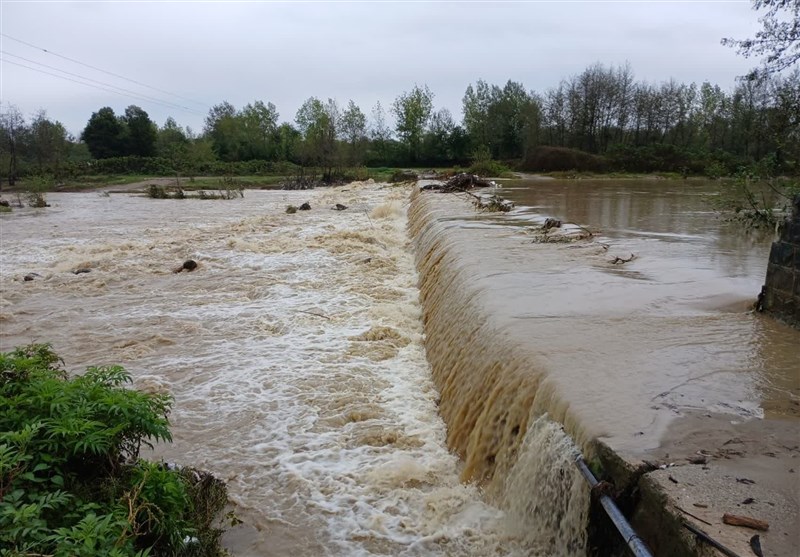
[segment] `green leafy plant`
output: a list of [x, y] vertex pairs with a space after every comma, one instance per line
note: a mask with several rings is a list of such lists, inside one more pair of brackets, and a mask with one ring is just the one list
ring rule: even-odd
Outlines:
[[224, 508], [227, 499], [224, 484], [210, 475], [188, 468], [180, 469], [138, 458], [141, 448], [157, 441], [171, 441], [168, 418], [173, 401], [169, 395], [153, 395], [126, 388], [132, 377], [120, 366], [91, 367], [82, 375], [70, 377], [48, 344], [35, 344], [0, 354], [0, 397], [4, 402], [0, 411], [0, 556], [40, 555], [93, 557], [98, 556], [196, 555], [209, 556], [222, 554], [218, 542], [221, 532], [214, 524], [215, 516]]
[[510, 174], [509, 169], [502, 164], [492, 159], [491, 154], [488, 148], [484, 146], [477, 149], [473, 152], [472, 164], [468, 170], [469, 173], [484, 177], [503, 177]]

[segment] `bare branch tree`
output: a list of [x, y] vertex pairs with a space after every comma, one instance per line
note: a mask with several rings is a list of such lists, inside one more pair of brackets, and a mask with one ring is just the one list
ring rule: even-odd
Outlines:
[[723, 38], [721, 44], [736, 48], [738, 53], [746, 57], [758, 56], [763, 58], [761, 67], [751, 71], [747, 78], [752, 79], [777, 73], [789, 68], [800, 60], [800, 0], [753, 0], [753, 10], [767, 10], [759, 20], [763, 26], [762, 30], [757, 32], [755, 38], [741, 40], [730, 38]]

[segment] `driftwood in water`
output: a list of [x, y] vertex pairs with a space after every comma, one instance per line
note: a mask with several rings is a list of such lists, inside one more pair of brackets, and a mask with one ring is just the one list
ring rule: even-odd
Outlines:
[[632, 253], [631, 252], [630, 257], [626, 258], [621, 258], [623, 257], [615, 256], [611, 261], [610, 259], [610, 263], [615, 265], [618, 264], [622, 264], [627, 263], [635, 259], [636, 255]]
[[553, 228], [561, 228], [562, 224], [562, 221], [554, 218], [547, 218], [542, 226], [543, 231], [547, 231]]
[[280, 185], [281, 190], [307, 190], [326, 185], [325, 183], [313, 177], [301, 176], [297, 176], [284, 181]]
[[423, 186], [422, 189], [429, 190], [435, 190], [445, 192], [461, 192], [478, 187], [495, 187], [494, 183], [474, 175], [465, 173], [459, 173], [443, 183], [431, 184]]
[[475, 200], [473, 203], [477, 209], [489, 212], [510, 212], [514, 207], [514, 203], [511, 201], [496, 195], [495, 196], [483, 197], [475, 196]]

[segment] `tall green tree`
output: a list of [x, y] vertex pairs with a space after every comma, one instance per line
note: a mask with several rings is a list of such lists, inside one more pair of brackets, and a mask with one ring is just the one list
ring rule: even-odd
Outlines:
[[277, 137], [277, 160], [295, 162], [299, 162], [298, 153], [299, 145], [302, 139], [301, 133], [289, 123], [282, 123], [278, 128], [276, 133]]
[[489, 111], [492, 104], [492, 87], [483, 80], [478, 80], [474, 87], [469, 84], [462, 99], [463, 123], [466, 131], [470, 138], [472, 149], [477, 151], [482, 148], [490, 149], [494, 139], [491, 132]]
[[419, 159], [421, 145], [424, 132], [429, 121], [433, 110], [433, 101], [434, 95], [426, 85], [422, 87], [416, 85], [408, 92], [404, 92], [394, 101], [393, 110], [396, 120], [396, 131], [406, 149], [409, 162], [414, 163]]
[[234, 106], [226, 100], [210, 109], [205, 121], [204, 134], [210, 139], [215, 154], [223, 161], [230, 162], [240, 160], [240, 146], [243, 133], [241, 122], [237, 117], [237, 112]]
[[45, 111], [41, 109], [34, 117], [31, 123], [29, 132], [30, 150], [40, 173], [51, 172], [56, 178], [61, 177], [63, 166], [70, 149], [70, 138], [64, 126], [58, 121], [54, 122], [49, 120]]
[[98, 159], [116, 157], [125, 155], [126, 130], [124, 122], [117, 118], [112, 108], [105, 107], [92, 114], [81, 135], [81, 140], [85, 142], [93, 158]]
[[324, 179], [331, 180], [334, 167], [339, 163], [338, 151], [336, 141], [337, 135], [337, 127], [340, 116], [335, 100], [329, 98], [326, 104], [315, 97], [310, 97], [303, 104], [297, 112], [295, 120], [303, 139], [301, 150], [301, 159], [304, 165], [320, 167], [323, 171]]
[[121, 119], [126, 129], [126, 139], [125, 154], [144, 157], [150, 157], [156, 155], [157, 126], [150, 118], [147, 112], [135, 105], [131, 105], [126, 108], [124, 115]]
[[382, 164], [386, 164], [389, 159], [389, 148], [392, 136], [392, 131], [386, 120], [386, 113], [379, 100], [373, 108], [371, 112], [371, 120], [369, 132], [369, 136], [373, 145], [378, 159]]
[[421, 157], [426, 164], [439, 165], [445, 164], [454, 159], [451, 148], [451, 136], [456, 126], [451, 113], [445, 107], [432, 114], [429, 127], [424, 136]]
[[253, 104], [247, 104], [238, 116], [242, 131], [240, 139], [242, 144], [239, 150], [243, 161], [256, 159], [263, 160], [274, 160], [277, 156], [277, 131], [279, 114], [274, 104], [256, 100]]
[[156, 150], [158, 155], [164, 157], [169, 156], [169, 152], [176, 146], [182, 146], [188, 144], [189, 140], [185, 131], [172, 117], [168, 117], [163, 126], [157, 131]]
[[342, 112], [339, 130], [341, 139], [346, 142], [348, 147], [347, 160], [348, 164], [355, 166], [362, 164], [364, 155], [364, 149], [366, 137], [366, 117], [359, 107], [350, 99], [346, 109]]
[[24, 138], [28, 131], [24, 118], [15, 105], [7, 105], [0, 112], [0, 186], [2, 186], [2, 177], [6, 179], [9, 185], [13, 187], [20, 175], [19, 161], [24, 142]]

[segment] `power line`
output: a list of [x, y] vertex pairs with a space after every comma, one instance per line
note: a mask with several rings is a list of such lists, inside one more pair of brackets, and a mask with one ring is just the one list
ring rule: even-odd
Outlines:
[[70, 72], [45, 64], [2, 50], [0, 50], [0, 53], [6, 56], [10, 56], [27, 62], [62, 73], [90, 82], [121, 91], [137, 98], [146, 100], [164, 105], [170, 107], [193, 113], [202, 115], [202, 113], [194, 109], [152, 97], [108, 83], [100, 81], [81, 75]]
[[171, 96], [191, 102], [204, 107], [208, 108], [207, 104], [161, 89], [151, 86], [141, 82], [97, 67], [57, 53], [39, 46], [37, 46], [17, 38], [11, 36], [4, 33], [0, 33], [2, 36], [30, 47], [83, 66], [112, 76]]
[[[82, 81], [80, 81], [39, 69], [6, 59], [0, 59], [4, 63], [12, 64], [18, 66], [34, 71], [55, 77], [61, 79], [105, 91], [123, 96], [134, 98], [138, 100], [149, 100], [136, 95], [121, 92]], [[160, 104], [165, 104], [160, 101], [151, 101]], [[195, 111], [196, 114], [202, 114], [202, 113]], [[166, 105], [170, 108], [175, 108], [170, 106]]]

